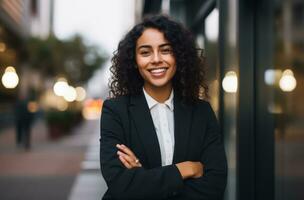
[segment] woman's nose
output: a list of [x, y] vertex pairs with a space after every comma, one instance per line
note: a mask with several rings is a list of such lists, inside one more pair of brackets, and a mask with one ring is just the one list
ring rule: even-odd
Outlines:
[[152, 59], [152, 62], [155, 63], [161, 62], [162, 60], [160, 53], [157, 51], [158, 52], [154, 52]]

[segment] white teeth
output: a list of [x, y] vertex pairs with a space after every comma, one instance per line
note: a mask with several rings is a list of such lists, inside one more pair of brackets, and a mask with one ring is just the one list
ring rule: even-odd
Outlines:
[[150, 71], [153, 73], [161, 73], [166, 71], [166, 69], [162, 68], [158, 68], [160, 69], [154, 69]]

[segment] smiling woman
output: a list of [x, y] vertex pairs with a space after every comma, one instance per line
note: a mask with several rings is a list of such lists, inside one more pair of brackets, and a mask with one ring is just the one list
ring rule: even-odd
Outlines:
[[172, 85], [171, 81], [176, 71], [176, 64], [171, 45], [169, 43], [165, 38], [163, 33], [158, 30], [154, 28], [149, 28], [144, 31], [142, 35], [138, 38], [136, 46], [136, 61], [138, 69], [140, 74], [144, 80], [144, 88], [147, 93], [155, 98], [158, 102], [164, 102], [168, 98], [170, 94], [172, 89]]
[[110, 94], [113, 98], [104, 101], [101, 119], [100, 156], [101, 170], [109, 189], [102, 199], [222, 199], [226, 184], [226, 159], [221, 137], [215, 116], [210, 104], [202, 99], [207, 96], [208, 88], [204, 81], [205, 72], [203, 59], [198, 55], [192, 34], [180, 24], [164, 16], [152, 16], [136, 26], [121, 40], [112, 60], [112, 80], [110, 84]]

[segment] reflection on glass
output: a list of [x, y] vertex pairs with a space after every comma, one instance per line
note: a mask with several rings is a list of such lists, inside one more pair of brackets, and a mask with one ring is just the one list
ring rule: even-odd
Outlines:
[[279, 85], [282, 90], [282, 91], [286, 92], [290, 92], [294, 90], [296, 86], [296, 80], [292, 71], [293, 70], [288, 69], [284, 71], [282, 76], [279, 82]]
[[269, 69], [265, 71], [264, 76], [264, 80], [266, 84], [270, 86], [277, 85], [279, 84], [280, 79], [282, 75], [282, 70], [276, 69]]
[[6, 50], [6, 46], [5, 43], [1, 42], [0, 43], [0, 52], [4, 52]]
[[[223, 35], [221, 39], [223, 39], [223, 46], [219, 47], [224, 50], [223, 61], [221, 68], [223, 71], [220, 73], [228, 72], [224, 77], [222, 84], [225, 88], [222, 97], [222, 119], [223, 117], [222, 127], [224, 138], [228, 164], [228, 175], [227, 186], [225, 196], [225, 200], [237, 200], [237, 175], [236, 171], [237, 161], [237, 132], [236, 134], [237, 126], [237, 85], [238, 83], [236, 74], [237, 74], [239, 68], [238, 57], [238, 50], [237, 46], [238, 40], [237, 34], [238, 30], [238, 0], [227, 0], [225, 4], [227, 6], [222, 8], [222, 12], [226, 13], [221, 19], [222, 21]], [[234, 91], [236, 92], [230, 93], [225, 92], [226, 90], [229, 91]]]
[[222, 82], [222, 86], [225, 92], [230, 93], [235, 93], [237, 92], [238, 84], [237, 74], [233, 71], [228, 71], [230, 72], [227, 72]]
[[[272, 101], [273, 107], [273, 114], [275, 121], [275, 127], [274, 131], [275, 141], [275, 200], [297, 200], [304, 199], [304, 170], [304, 107], [303, 100], [304, 92], [303, 88], [304, 76], [304, 59], [303, 55], [304, 43], [304, 1], [294, 0], [277, 1], [274, 12], [274, 21], [275, 19], [273, 34], [274, 32], [274, 58], [273, 63], [276, 68], [283, 71], [282, 75], [279, 82], [279, 87], [273, 87], [274, 97]], [[286, 70], [287, 65], [289, 69]]]
[[213, 41], [217, 41], [218, 37], [219, 25], [219, 14], [218, 9], [214, 9], [207, 17], [205, 22], [205, 26], [206, 36], [208, 39], [209, 40], [215, 42]]

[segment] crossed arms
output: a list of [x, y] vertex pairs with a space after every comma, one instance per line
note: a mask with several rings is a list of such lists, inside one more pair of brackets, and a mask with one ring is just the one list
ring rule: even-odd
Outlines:
[[202, 152], [201, 159], [196, 161], [186, 161], [166, 166], [149, 169], [144, 166], [132, 150], [125, 145], [123, 125], [117, 109], [113, 103], [108, 100], [104, 102], [103, 111], [101, 122], [101, 137], [100, 154], [101, 170], [106, 182], [108, 186], [108, 192], [114, 199], [164, 199], [172, 197], [175, 199], [199, 199], [218, 200], [222, 198], [226, 183], [226, 160], [220, 136], [218, 132], [216, 121], [212, 111], [210, 123], [209, 123], [205, 142], [202, 146]]

